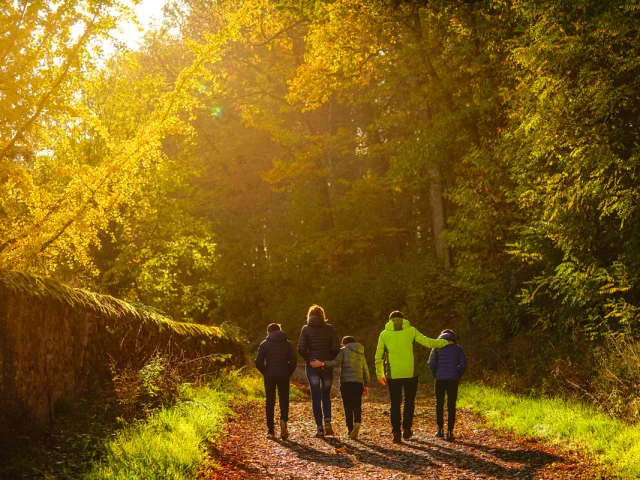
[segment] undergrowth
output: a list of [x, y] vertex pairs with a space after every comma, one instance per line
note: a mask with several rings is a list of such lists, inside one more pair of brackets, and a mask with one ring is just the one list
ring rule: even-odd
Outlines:
[[[145, 420], [131, 423], [106, 444], [103, 457], [87, 477], [93, 479], [193, 479], [202, 465], [205, 441], [214, 441], [223, 434], [227, 417], [234, 415], [230, 404], [264, 397], [263, 378], [240, 370], [231, 372], [222, 377], [216, 378], [204, 386], [182, 388], [177, 404], [159, 409]], [[294, 400], [304, 397], [303, 392], [292, 385], [290, 397]]]
[[202, 444], [206, 440], [215, 440], [223, 432], [226, 419], [231, 413], [230, 404], [233, 399], [243, 399], [255, 394], [250, 376], [246, 383], [241, 375], [233, 373], [224, 378], [213, 379], [209, 384], [197, 388], [187, 387], [182, 389], [177, 403], [160, 409], [143, 421], [134, 422], [119, 432], [114, 439], [106, 443], [104, 457], [87, 477], [98, 479], [181, 479], [194, 478], [202, 462], [203, 454]]

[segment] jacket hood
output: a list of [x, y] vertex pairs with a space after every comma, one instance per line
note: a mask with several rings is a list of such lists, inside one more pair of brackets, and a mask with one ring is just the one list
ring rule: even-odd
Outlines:
[[456, 339], [454, 334], [448, 332], [443, 334], [442, 334], [437, 338], [440, 339], [444, 339], [456, 342]]
[[286, 342], [288, 338], [286, 333], [280, 330], [276, 330], [271, 332], [267, 335], [267, 340], [275, 342]]
[[410, 327], [409, 321], [405, 319], [397, 317], [392, 319], [388, 321], [385, 327], [385, 330], [394, 331], [398, 331], [406, 329]]
[[319, 316], [310, 316], [307, 324], [311, 327], [320, 327], [324, 325], [325, 321]]
[[344, 348], [347, 349], [351, 350], [357, 353], [364, 354], [364, 347], [360, 343], [354, 342], [352, 342], [345, 345]]

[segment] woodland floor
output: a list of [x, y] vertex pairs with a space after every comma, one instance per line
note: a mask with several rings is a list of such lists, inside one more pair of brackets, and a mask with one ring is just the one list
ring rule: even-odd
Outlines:
[[[315, 429], [309, 400], [292, 402], [290, 406], [289, 440], [267, 440], [263, 402], [254, 401], [236, 408], [237, 416], [228, 424], [226, 436], [222, 442], [210, 447], [207, 460], [197, 480], [228, 479], [399, 479], [425, 478], [430, 479], [579, 479], [612, 478], [606, 474], [603, 468], [586, 459], [578, 452], [557, 449], [530, 439], [488, 429], [480, 415], [459, 409], [456, 430], [457, 441], [449, 442], [435, 438], [435, 400], [430, 387], [421, 384], [417, 398], [413, 438], [399, 445], [393, 444], [389, 419], [389, 408], [387, 390], [374, 384], [363, 403], [363, 425], [359, 440], [353, 441], [348, 439], [336, 380], [334, 387], [332, 406], [335, 437], [314, 438]], [[303, 370], [299, 368], [293, 381], [308, 392]], [[276, 426], [279, 408], [276, 404]], [[214, 468], [215, 463], [222, 464], [221, 468]]]

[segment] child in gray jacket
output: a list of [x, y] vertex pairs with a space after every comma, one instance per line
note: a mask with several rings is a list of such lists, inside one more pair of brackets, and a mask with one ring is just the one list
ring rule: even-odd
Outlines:
[[330, 361], [323, 361], [314, 360], [309, 364], [313, 367], [322, 367], [332, 368], [341, 366], [340, 383], [340, 389], [343, 402], [347, 426], [349, 433], [349, 438], [353, 440], [357, 439], [361, 425], [362, 396], [367, 394], [370, 377], [369, 371], [364, 354], [364, 347], [355, 341], [354, 336], [345, 336], [342, 340], [342, 347], [334, 360]]

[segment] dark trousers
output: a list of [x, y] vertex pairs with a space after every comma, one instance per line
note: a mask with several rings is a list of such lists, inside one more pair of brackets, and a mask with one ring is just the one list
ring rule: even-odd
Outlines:
[[443, 429], [444, 423], [444, 406], [445, 392], [447, 397], [448, 417], [448, 430], [453, 430], [455, 425], [456, 411], [456, 405], [458, 390], [458, 380], [449, 379], [445, 380], [435, 380], [436, 410], [437, 424], [439, 429]]
[[362, 399], [364, 388], [363, 383], [353, 382], [343, 382], [340, 386], [340, 390], [343, 402], [346, 422], [349, 432], [353, 431], [354, 423], [361, 423]]
[[276, 388], [278, 393], [280, 408], [280, 420], [288, 421], [289, 401], [289, 377], [285, 376], [264, 376], [264, 382], [266, 398], [266, 416], [268, 431], [273, 433], [274, 429], [274, 418], [276, 398]]
[[[415, 408], [415, 400], [417, 392], [418, 382], [418, 376], [412, 378], [388, 379], [388, 384], [391, 407], [391, 413], [390, 418], [393, 432], [400, 432], [401, 423], [404, 430], [411, 430], [412, 426]], [[404, 388], [404, 409], [402, 417], [400, 411], [402, 400], [402, 394]]]
[[327, 368], [323, 369], [320, 367], [314, 368], [306, 365], [306, 374], [310, 389], [312, 404], [312, 408], [314, 417], [317, 427], [323, 427], [323, 415], [324, 417], [324, 423], [331, 423], [331, 400], [330, 396], [333, 379], [333, 368]]

